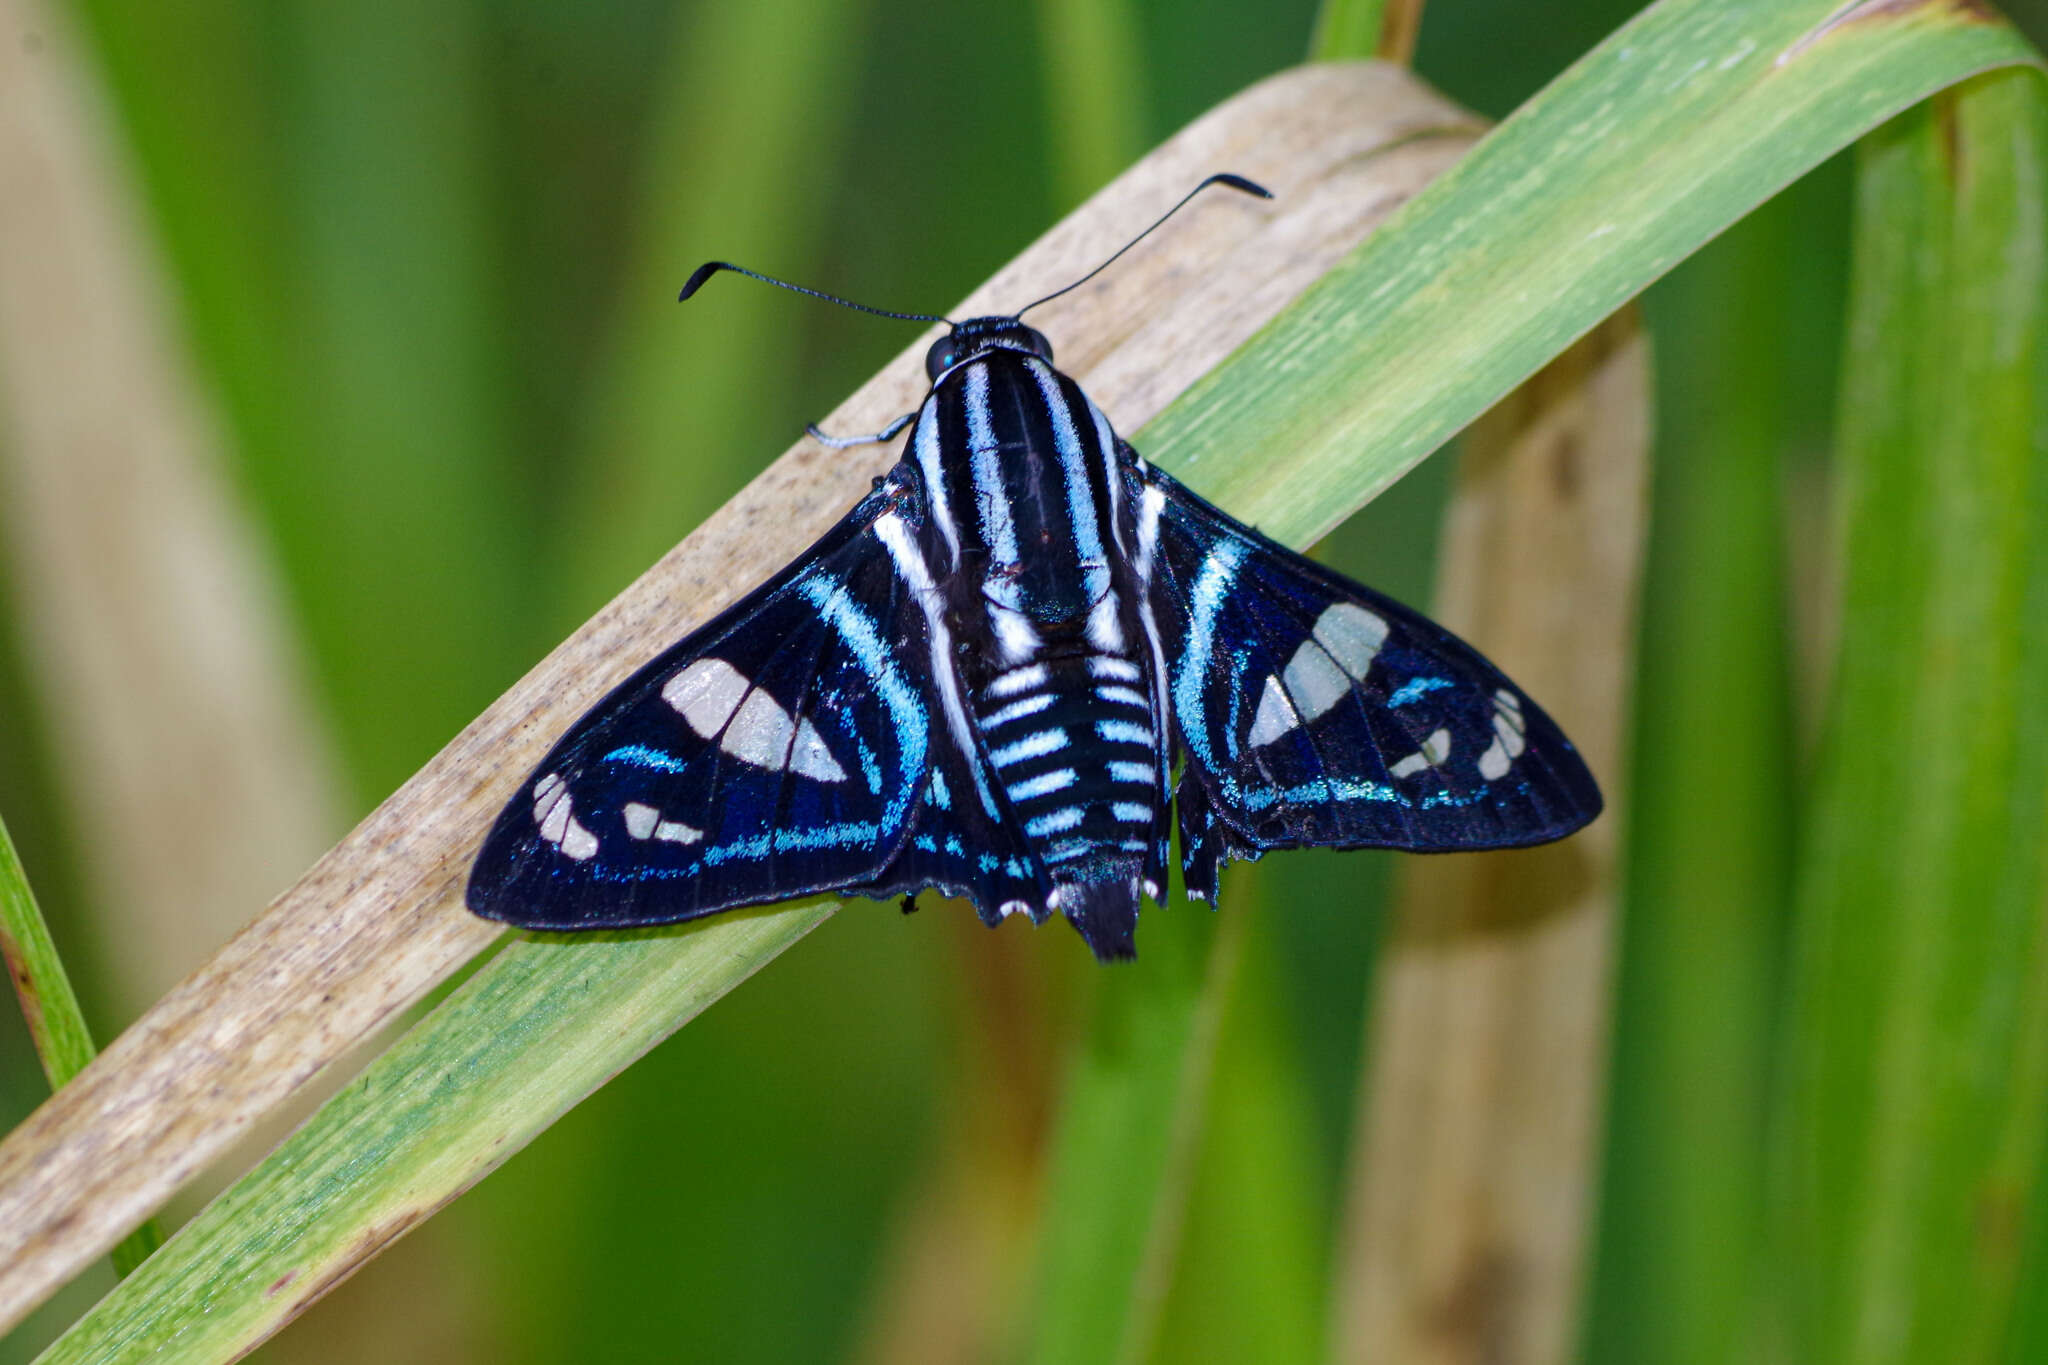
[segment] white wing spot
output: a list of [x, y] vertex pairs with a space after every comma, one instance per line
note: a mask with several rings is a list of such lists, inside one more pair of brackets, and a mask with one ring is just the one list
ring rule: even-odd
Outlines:
[[1313, 639], [1300, 643], [1280, 677], [1269, 677], [1247, 742], [1252, 748], [1270, 743], [1302, 724], [1320, 717], [1350, 693], [1354, 682], [1363, 680], [1390, 632], [1386, 620], [1354, 603], [1338, 602], [1324, 610], [1313, 628]]
[[629, 803], [620, 810], [628, 834], [636, 840], [654, 839], [661, 841], [689, 844], [702, 839], [703, 831], [682, 822], [662, 820], [656, 808], [640, 803]]
[[728, 753], [755, 766], [773, 770], [785, 767], [795, 727], [787, 711], [772, 697], [758, 688], [749, 693], [725, 729], [720, 746]]
[[748, 687], [746, 678], [730, 664], [719, 658], [703, 658], [692, 662], [663, 685], [662, 694], [665, 701], [678, 712], [699, 736], [708, 739], [716, 736], [738, 706]]
[[579, 861], [588, 859], [598, 852], [600, 841], [572, 817], [568, 819], [560, 847], [565, 856]]
[[561, 774], [550, 772], [535, 782], [533, 813], [540, 839], [557, 847], [565, 856], [581, 861], [596, 855], [600, 841], [573, 817], [573, 802]]
[[1278, 678], [1268, 675], [1247, 743], [1253, 748], [1273, 742], [1300, 724], [1300, 718], [1289, 701]]
[[1401, 760], [1389, 768], [1390, 775], [1396, 778], [1405, 778], [1421, 772], [1427, 768], [1440, 767], [1447, 759], [1451, 748], [1452, 738], [1448, 730], [1440, 728], [1423, 741], [1419, 751]]
[[785, 768], [819, 782], [841, 782], [848, 776], [808, 719], [797, 725], [779, 701], [760, 689], [751, 689], [744, 675], [723, 659], [703, 658], [688, 665], [663, 685], [662, 696], [702, 738], [720, 737], [720, 748], [740, 760], [771, 771]]
[[1481, 775], [1489, 781], [1496, 780], [1505, 775], [1512, 763], [1526, 748], [1526, 721], [1521, 711], [1519, 698], [1505, 689], [1497, 689], [1493, 699], [1495, 713], [1492, 721], [1495, 738], [1480, 758], [1478, 766]]
[[558, 774], [550, 774], [535, 785], [534, 815], [540, 836], [545, 841], [559, 845], [572, 814], [572, 803], [563, 780]]
[[1324, 714], [1351, 691], [1352, 679], [1325, 649], [1314, 643], [1305, 642], [1296, 651], [1285, 671], [1283, 681], [1286, 691], [1304, 720], [1312, 720]]
[[1389, 624], [1381, 617], [1353, 603], [1339, 602], [1326, 609], [1316, 623], [1313, 633], [1315, 638], [1345, 672], [1355, 679], [1362, 681], [1389, 634]]
[[1439, 728], [1426, 739], [1421, 746], [1420, 753], [1431, 766], [1440, 766], [1448, 759], [1452, 746], [1452, 737], [1448, 729]]
[[1027, 902], [1020, 900], [1010, 900], [1002, 903], [999, 907], [999, 917], [1006, 918], [1013, 915], [1022, 914], [1028, 917], [1031, 907]]
[[847, 780], [847, 774], [831, 753], [823, 738], [807, 718], [798, 725], [795, 745], [789, 756], [791, 771], [820, 782], [841, 782]]

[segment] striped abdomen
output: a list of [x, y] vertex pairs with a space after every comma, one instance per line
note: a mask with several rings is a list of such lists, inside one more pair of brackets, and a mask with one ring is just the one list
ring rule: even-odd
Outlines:
[[[1000, 673], [973, 698], [975, 719], [998, 783], [1031, 848], [1055, 886], [1111, 884], [1125, 889], [1134, 916], [1138, 890], [1157, 874], [1152, 865], [1164, 836], [1165, 786], [1159, 758], [1160, 719], [1154, 714], [1150, 682], [1138, 662], [1108, 654], [1054, 656]], [[1048, 909], [1070, 909], [1058, 899]]]

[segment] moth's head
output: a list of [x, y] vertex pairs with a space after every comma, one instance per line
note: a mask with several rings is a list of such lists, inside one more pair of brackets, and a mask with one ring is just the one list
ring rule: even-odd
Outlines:
[[934, 343], [927, 353], [926, 366], [929, 379], [935, 382], [948, 371], [978, 355], [995, 350], [1021, 351], [1049, 362], [1053, 357], [1051, 345], [1043, 334], [1023, 323], [1015, 316], [987, 316], [967, 319], [953, 326], [948, 334]]

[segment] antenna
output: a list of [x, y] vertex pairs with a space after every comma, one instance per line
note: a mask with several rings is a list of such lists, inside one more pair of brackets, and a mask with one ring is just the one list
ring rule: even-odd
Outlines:
[[1021, 308], [1013, 316], [1020, 319], [1024, 313], [1079, 287], [1095, 277], [1164, 223], [1206, 188], [1219, 184], [1264, 199], [1273, 199], [1272, 193], [1249, 179], [1232, 173], [1219, 173], [1208, 176], [1157, 220], [1087, 274], [1064, 287]]
[[791, 291], [832, 302], [858, 311], [894, 319], [944, 323], [950, 327], [954, 324], [944, 316], [888, 311], [857, 303], [841, 297], [788, 282], [721, 261], [709, 261], [698, 268], [689, 278], [677, 297], [679, 302], [688, 301], [707, 280], [720, 271], [732, 272]]

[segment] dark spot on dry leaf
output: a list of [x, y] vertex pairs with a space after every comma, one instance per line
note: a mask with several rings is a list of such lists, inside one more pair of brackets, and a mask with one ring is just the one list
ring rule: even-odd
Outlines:
[[1428, 1311], [1426, 1322], [1430, 1334], [1443, 1342], [1449, 1358], [1477, 1362], [1506, 1362], [1514, 1358], [1513, 1327], [1523, 1311], [1525, 1277], [1511, 1253], [1497, 1246], [1479, 1246], [1470, 1251], [1465, 1268], [1444, 1295]]
[[1552, 443], [1549, 462], [1554, 491], [1561, 501], [1568, 503], [1574, 499], [1582, 483], [1581, 468], [1582, 458], [1581, 445], [1574, 432], [1568, 429], [1558, 432]]

